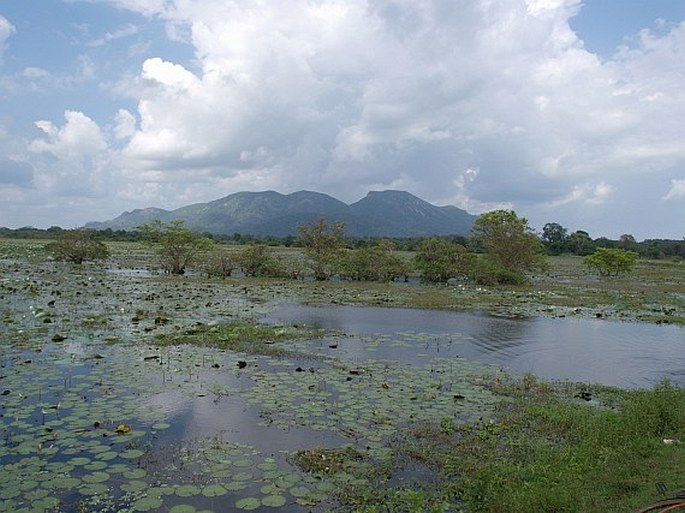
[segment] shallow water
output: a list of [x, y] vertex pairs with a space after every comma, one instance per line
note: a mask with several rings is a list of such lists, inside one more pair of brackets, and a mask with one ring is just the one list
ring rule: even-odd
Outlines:
[[[302, 323], [321, 328], [335, 329], [354, 336], [343, 339], [335, 349], [320, 343], [322, 351], [342, 357], [360, 359], [369, 357], [407, 361], [422, 361], [429, 356], [458, 357], [503, 367], [516, 372], [531, 372], [542, 378], [589, 382], [628, 388], [648, 387], [667, 377], [673, 383], [685, 386], [685, 329], [675, 326], [610, 321], [595, 319], [575, 319], [505, 318], [470, 313], [372, 307], [348, 307], [344, 306], [316, 307], [289, 305], [265, 317], [262, 321], [280, 323]], [[380, 336], [391, 335], [395, 338], [404, 333], [406, 339], [417, 333], [413, 342], [401, 345], [369, 343]]]
[[[0, 511], [26, 512], [89, 511], [196, 511], [230, 512], [238, 510], [294, 512], [326, 511], [328, 496], [353, 477], [302, 473], [290, 463], [294, 450], [353, 446], [375, 461], [386, 461], [393, 438], [424, 423], [472, 423], [488, 417], [498, 400], [484, 384], [502, 374], [498, 367], [534, 372], [543, 377], [593, 381], [624, 386], [647, 386], [665, 376], [683, 384], [683, 329], [587, 320], [525, 320], [446, 312], [342, 307], [321, 308], [289, 307], [272, 312], [276, 301], [288, 301], [288, 287], [273, 288], [259, 294], [245, 287], [150, 277], [143, 272], [103, 272], [85, 267], [73, 268], [49, 264], [45, 269], [11, 265], [0, 284], [0, 499]], [[155, 343], [155, 333], [180, 333], [192, 326], [263, 316], [273, 322], [335, 328], [346, 334], [311, 340], [286, 340], [275, 345], [300, 352], [277, 358], [192, 346], [161, 347]], [[394, 469], [393, 482], [427, 481], [431, 472], [410, 466]]]

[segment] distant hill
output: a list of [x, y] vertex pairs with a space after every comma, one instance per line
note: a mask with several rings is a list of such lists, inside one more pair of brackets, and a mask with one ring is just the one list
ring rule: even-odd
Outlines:
[[200, 231], [221, 235], [241, 234], [282, 236], [297, 235], [297, 227], [324, 217], [328, 222], [345, 222], [345, 234], [352, 236], [393, 237], [410, 237], [440, 235], [468, 235], [476, 217], [454, 206], [437, 207], [405, 191], [386, 190], [369, 192], [366, 197], [355, 203], [348, 205], [326, 194], [307, 191], [301, 191], [285, 195], [273, 191], [257, 192], [240, 192], [206, 203], [193, 204], [172, 211], [156, 208], [135, 209], [106, 222], [88, 222], [85, 227], [95, 229], [132, 230], [141, 225], [157, 219], [166, 222], [173, 220], [183, 220], [187, 226]]

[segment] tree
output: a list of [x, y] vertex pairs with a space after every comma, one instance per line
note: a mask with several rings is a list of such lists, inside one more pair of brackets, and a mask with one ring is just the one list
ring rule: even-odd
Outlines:
[[46, 251], [50, 253], [57, 260], [68, 261], [76, 264], [80, 264], [85, 261], [99, 260], [106, 259], [109, 255], [109, 251], [107, 247], [103, 242], [96, 240], [94, 230], [76, 229], [72, 230], [59, 230], [56, 241], [50, 243], [45, 246]]
[[282, 276], [284, 272], [283, 266], [276, 260], [271, 251], [265, 244], [253, 244], [244, 248], [237, 257], [237, 262], [240, 266], [241, 270], [245, 276]]
[[473, 260], [472, 255], [468, 253], [464, 246], [439, 238], [432, 238], [422, 242], [419, 247], [414, 262], [423, 279], [432, 282], [446, 282], [447, 280], [467, 273]]
[[175, 220], [165, 224], [159, 220], [137, 227], [143, 232], [145, 240], [156, 247], [163, 268], [171, 274], [180, 275], [184, 274], [187, 267], [196, 259], [199, 254], [212, 248], [213, 242], [209, 239], [190, 229], [186, 228], [183, 221]]
[[321, 218], [315, 223], [304, 225], [298, 227], [300, 244], [304, 247], [304, 251], [310, 261], [316, 280], [326, 280], [334, 273], [339, 262], [340, 253], [344, 245], [344, 223], [336, 223], [329, 225], [325, 219]]
[[636, 252], [626, 250], [618, 248], [607, 248], [603, 247], [597, 249], [594, 253], [585, 257], [583, 261], [586, 266], [599, 272], [600, 276], [616, 276], [630, 272], [637, 262], [638, 256]]
[[564, 244], [567, 237], [567, 230], [561, 225], [557, 223], [548, 223], [544, 225], [542, 233], [542, 239], [549, 253], [553, 255], [558, 255], [562, 253], [564, 249]]
[[636, 240], [633, 235], [629, 234], [622, 234], [619, 240], [618, 245], [621, 249], [628, 250], [632, 251], [638, 249], [638, 244]]
[[543, 245], [529, 226], [527, 219], [520, 217], [512, 210], [496, 210], [482, 215], [476, 220], [472, 229], [472, 238], [478, 244], [482, 245], [491, 259], [507, 271], [519, 273], [546, 268], [546, 263]]
[[208, 277], [214, 277], [225, 278], [230, 277], [233, 271], [238, 265], [235, 254], [223, 250], [210, 252], [203, 260], [203, 268]]
[[595, 244], [587, 232], [581, 230], [577, 230], [566, 239], [565, 247], [573, 254], [583, 256], [591, 254], [595, 248]]
[[385, 240], [380, 240], [375, 245], [362, 247], [358, 249], [349, 251], [343, 261], [342, 267], [345, 275], [357, 280], [390, 281], [403, 276], [407, 277], [409, 270], [407, 263], [394, 253], [395, 246], [391, 241]]

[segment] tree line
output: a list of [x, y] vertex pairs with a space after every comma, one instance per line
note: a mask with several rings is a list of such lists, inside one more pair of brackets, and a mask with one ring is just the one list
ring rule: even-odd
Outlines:
[[[592, 238], [586, 231], [580, 230], [569, 233], [567, 229], [558, 223], [551, 222], [544, 225], [543, 230], [537, 234], [548, 256], [566, 254], [585, 256], [592, 254], [599, 248], [618, 248], [636, 252], [640, 257], [654, 259], [685, 258], [685, 236], [682, 240], [664, 239], [646, 239], [638, 242], [631, 234], [625, 234], [615, 240], [604, 237]], [[259, 244], [269, 246], [302, 247], [301, 239], [298, 235], [276, 236], [263, 236], [235, 233], [231, 235], [217, 235], [204, 232], [202, 236], [219, 244], [234, 245]], [[379, 240], [391, 241], [397, 251], [417, 251], [424, 242], [433, 237], [394, 238], [352, 237], [345, 234], [345, 244], [347, 248], [356, 249], [375, 246]], [[45, 229], [26, 227], [14, 229], [0, 227], [0, 238], [45, 239], [52, 239], [69, 230], [56, 226]], [[94, 231], [95, 239], [103, 241], [126, 241], [137, 242], [144, 241], [148, 235], [141, 230], [116, 230], [108, 229]], [[440, 236], [439, 238], [462, 245], [472, 252], [481, 253], [485, 250], [471, 237], [459, 235]]]
[[[546, 224], [541, 238], [530, 227], [527, 220], [511, 210], [497, 210], [481, 215], [475, 222], [469, 239], [440, 238], [436, 237], [417, 240], [411, 258], [403, 255], [394, 240], [382, 239], [351, 245], [344, 232], [344, 223], [329, 223], [324, 219], [298, 227], [299, 235], [291, 244], [302, 248], [305, 259], [275, 253], [273, 247], [261, 242], [240, 245], [237, 249], [227, 244], [219, 244], [210, 237], [187, 228], [181, 220], [164, 223], [157, 221], [140, 226], [137, 232], [143, 241], [155, 249], [161, 268], [170, 274], [183, 275], [190, 266], [211, 276], [226, 277], [238, 271], [247, 276], [264, 276], [298, 278], [308, 275], [317, 280], [326, 280], [334, 276], [343, 279], [373, 281], [407, 280], [410, 275], [419, 275], [424, 281], [445, 282], [451, 279], [469, 280], [479, 284], [524, 284], [531, 273], [546, 271], [548, 267], [547, 254], [562, 254], [565, 248], [583, 240], [584, 263], [602, 276], [613, 276], [629, 272], [637, 262], [636, 241], [628, 236], [622, 237], [615, 247], [595, 247], [593, 252], [587, 238], [574, 234], [568, 236], [560, 225], [552, 223]], [[67, 260], [75, 263], [107, 258], [108, 250], [101, 232], [75, 229], [58, 231], [54, 240], [45, 247], [56, 260]]]

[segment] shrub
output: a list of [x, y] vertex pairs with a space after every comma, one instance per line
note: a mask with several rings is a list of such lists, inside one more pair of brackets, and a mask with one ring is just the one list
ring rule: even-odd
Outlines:
[[181, 275], [185, 273], [186, 267], [193, 263], [199, 254], [211, 249], [213, 242], [209, 239], [190, 229], [186, 228], [183, 221], [175, 220], [165, 224], [158, 220], [151, 223], [138, 227], [143, 233], [147, 243], [155, 245], [163, 268], [170, 274]]
[[618, 248], [607, 248], [603, 247], [598, 249], [592, 254], [585, 257], [583, 261], [586, 266], [599, 272], [600, 276], [616, 276], [630, 272], [637, 263], [638, 253]]
[[87, 261], [106, 259], [109, 255], [109, 251], [107, 247], [103, 242], [96, 240], [94, 230], [75, 229], [73, 230], [65, 230], [58, 236], [57, 240], [46, 245], [45, 248], [56, 260], [67, 261], [77, 264]]
[[234, 255], [226, 251], [217, 251], [208, 254], [204, 262], [204, 269], [208, 277], [214, 277], [225, 278], [230, 277], [232, 273], [238, 266]]
[[472, 265], [469, 271], [469, 277], [480, 285], [494, 286], [495, 285], [521, 285], [526, 283], [526, 278], [523, 273], [505, 268], [490, 258], [482, 258], [476, 260]]
[[446, 282], [448, 279], [467, 274], [473, 259], [473, 255], [469, 254], [464, 246], [449, 241], [445, 239], [433, 238], [422, 242], [415, 257], [415, 265], [424, 280], [434, 282]]
[[375, 246], [365, 247], [343, 253], [340, 266], [344, 275], [355, 280], [374, 281], [391, 281], [409, 274], [409, 265], [394, 253], [394, 243], [386, 240], [381, 240]]
[[237, 261], [243, 274], [247, 276], [263, 276], [280, 277], [285, 275], [285, 269], [273, 255], [271, 251], [266, 245], [261, 244], [249, 245], [241, 251], [237, 257]]

